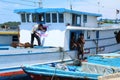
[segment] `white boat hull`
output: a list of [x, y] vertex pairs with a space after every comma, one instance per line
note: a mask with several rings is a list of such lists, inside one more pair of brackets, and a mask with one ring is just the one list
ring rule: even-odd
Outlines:
[[5, 72], [11, 70], [9, 71], [16, 69], [14, 70], [19, 69], [20, 69], [20, 67], [24, 64], [34, 65], [39, 64], [43, 64], [56, 62], [67, 61], [71, 60], [76, 58], [76, 51], [68, 51], [62, 52], [58, 49], [60, 48], [38, 48], [36, 49], [20, 49], [10, 50], [6, 50], [0, 51], [1, 55], [0, 53], [0, 67], [1, 65], [0, 70], [1, 70], [0, 73]]

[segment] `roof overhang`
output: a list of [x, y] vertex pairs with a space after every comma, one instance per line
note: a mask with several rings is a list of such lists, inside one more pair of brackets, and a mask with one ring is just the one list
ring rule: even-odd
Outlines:
[[37, 8], [33, 9], [17, 9], [13, 11], [16, 13], [45, 13], [52, 12], [65, 13], [65, 12], [68, 13], [76, 14], [81, 15], [87, 15], [92, 16], [101, 17], [103, 15], [99, 14], [93, 13], [84, 12], [73, 10], [62, 8]]

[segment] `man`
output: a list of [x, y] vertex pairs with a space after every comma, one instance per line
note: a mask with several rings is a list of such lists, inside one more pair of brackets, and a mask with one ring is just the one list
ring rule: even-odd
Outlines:
[[34, 26], [31, 33], [31, 47], [33, 47], [34, 39], [35, 38], [36, 38], [39, 46], [41, 45], [40, 38], [40, 33], [39, 35], [38, 31], [44, 31], [45, 32], [44, 28], [43, 30], [43, 25], [41, 24], [36, 24], [38, 25], [34, 25]]
[[75, 39], [75, 34], [73, 34], [75, 33], [71, 34], [70, 47], [71, 50], [75, 50], [77, 46]]
[[79, 60], [79, 56], [81, 55], [81, 59], [83, 59], [84, 51], [84, 46], [85, 42], [84, 38], [84, 34], [81, 33], [80, 36], [77, 41], [77, 48], [78, 52], [77, 56]]

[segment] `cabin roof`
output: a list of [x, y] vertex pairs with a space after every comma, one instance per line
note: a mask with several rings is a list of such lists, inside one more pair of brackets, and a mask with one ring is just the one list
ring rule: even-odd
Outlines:
[[79, 16], [79, 14], [82, 15], [80, 14], [93, 16], [99, 17], [103, 15], [99, 14], [93, 13], [84, 12], [73, 10], [62, 8], [35, 8], [33, 9], [17, 9], [13, 11], [16, 13], [43, 13], [52, 12], [65, 13], [65, 12], [68, 13], [78, 14]]
[[100, 27], [94, 28], [96, 27], [84, 27], [72, 26], [67, 26], [67, 30], [90, 30], [94, 31], [107, 30], [120, 30], [120, 26], [112, 26]]

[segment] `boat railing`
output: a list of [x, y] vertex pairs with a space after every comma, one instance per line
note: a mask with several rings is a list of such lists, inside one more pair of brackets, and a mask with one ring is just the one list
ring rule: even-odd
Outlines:
[[98, 40], [93, 39], [94, 44], [95, 42], [96, 48], [96, 54], [97, 54], [99, 50], [98, 41]]

